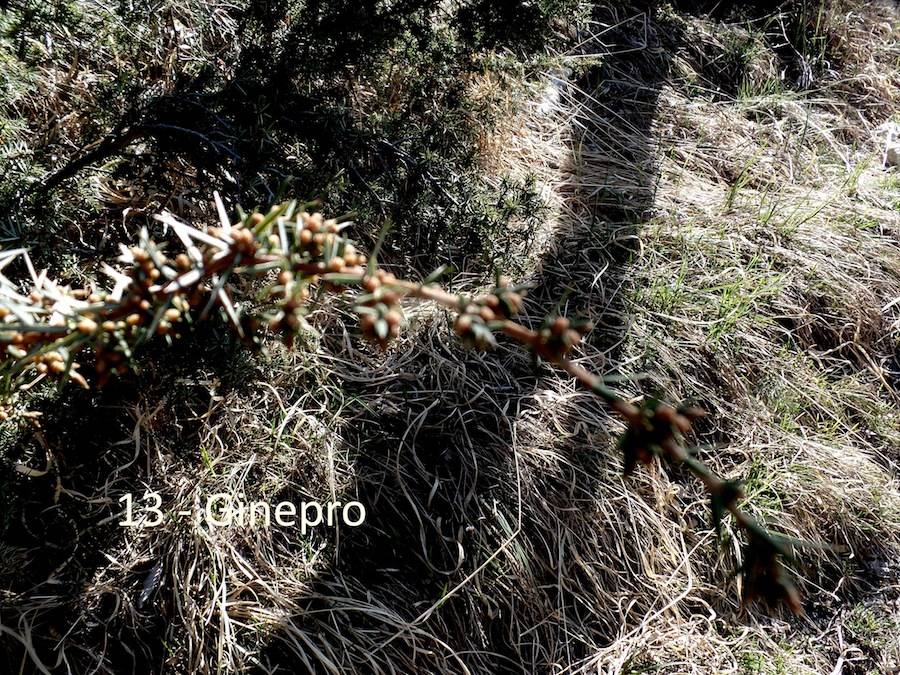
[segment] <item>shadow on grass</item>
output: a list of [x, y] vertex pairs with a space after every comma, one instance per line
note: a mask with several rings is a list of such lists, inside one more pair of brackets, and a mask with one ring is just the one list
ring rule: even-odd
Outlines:
[[[614, 441], [609, 430], [588, 425], [606, 419], [593, 398], [559, 404], [566, 409], [554, 418], [572, 423], [572, 437], [554, 443], [552, 431], [544, 437], [549, 448], [529, 448], [529, 426], [553, 376], [516, 351], [460, 357], [457, 347], [443, 345], [441, 334], [427, 331], [416, 348], [421, 355], [394, 367], [394, 384], [357, 390], [364, 403], [347, 443], [357, 448], [355, 497], [367, 505], [370, 515], [366, 526], [346, 533], [333, 565], [317, 578], [300, 614], [292, 619], [340, 669], [379, 667], [384, 671], [473, 672], [544, 672], [577, 662], [616, 637], [622, 626], [610, 621], [616, 601], [634, 602], [638, 616], [648, 598], [641, 596], [640, 533], [622, 530], [615, 515], [593, 505], [600, 486], [621, 472], [620, 458], [607, 452]], [[639, 227], [652, 211], [656, 177], [653, 126], [658, 98], [679, 39], [677, 29], [652, 13], [625, 9], [599, 12], [598, 20], [615, 28], [602, 36], [608, 56], [573, 83], [582, 129], [574, 133], [571, 207], [579, 217], [560, 229], [541, 262], [528, 312], [537, 317], [555, 312], [562, 298], [565, 313], [589, 315], [599, 326], [590, 339], [591, 348], [606, 354], [606, 371], [614, 369], [627, 322], [621, 294]], [[276, 643], [263, 659], [281, 672], [291, 671], [292, 655]], [[599, 559], [605, 530], [621, 554]], [[605, 611], [597, 612], [600, 597], [610, 599]]]
[[[367, 526], [345, 532], [334, 561], [317, 576], [292, 621], [338, 667], [408, 671], [538, 672], [588, 656], [592, 647], [613, 639], [619, 627], [577, 597], [587, 587], [620, 599], [637, 590], [638, 561], [626, 556], [624, 575], [613, 559], [591, 562], [590, 532], [616, 526], [586, 507], [599, 484], [620, 471], [618, 459], [603, 452], [610, 440], [606, 429], [582, 429], [555, 449], [566, 457], [550, 471], [532, 449], [523, 455], [517, 434], [534, 412], [549, 373], [515, 352], [462, 357], [439, 336], [426, 330], [413, 361], [387, 363], [397, 377], [392, 385], [352, 390], [362, 402], [344, 436], [357, 449], [353, 495], [370, 509]], [[323, 194], [332, 203], [355, 207], [361, 219], [391, 217], [397, 225], [390, 249], [411, 269], [422, 270], [480, 245], [492, 233], [454, 230], [440, 215], [461, 208], [460, 224], [473, 216], [463, 202], [469, 189], [453, 171], [475, 152], [473, 131], [443, 116], [396, 116], [385, 133], [351, 112], [343, 71], [347, 63], [364, 65], [403, 31], [409, 50], [436, 48], [408, 19], [431, 3], [403, 3], [404, 15], [379, 14], [376, 3], [310, 3], [281, 41], [287, 48], [273, 56], [265, 42], [245, 53], [230, 83], [210, 93], [196, 81], [152, 103], [135, 123], [152, 130], [156, 153], [183, 153], [184, 128], [206, 138], [189, 154], [199, 167], [217, 170], [225, 153], [237, 184], [230, 196], [244, 203], [269, 201], [296, 164], [283, 148], [286, 136], [311, 160], [291, 191]], [[590, 342], [612, 365], [627, 322], [619, 291], [626, 278], [635, 232], [652, 208], [655, 177], [652, 127], [658, 98], [679, 35], [651, 11], [599, 10], [597, 19], [616, 28], [602, 36], [610, 55], [575, 82], [587, 127], [579, 134], [571, 173], [580, 217], [571, 229], [559, 232], [547, 251], [530, 297], [531, 315], [552, 313], [564, 295], [567, 314], [586, 313], [599, 324]], [[28, 562], [4, 578], [4, 588], [18, 595], [17, 604], [38, 608], [26, 618], [45, 631], [34, 643], [52, 664], [54, 645], [76, 621], [91, 622], [106, 661], [116, 671], [164, 672], [167, 603], [136, 620], [115, 614], [115, 607], [81, 607], [78, 589], [108, 563], [102, 554], [121, 535], [107, 522], [112, 505], [56, 500], [51, 483], [21, 482], [13, 492], [5, 544], [26, 550]], [[105, 481], [118, 456], [94, 462], [130, 433], [124, 409], [140, 400], [136, 389], [123, 386], [94, 397], [81, 393], [67, 394], [65, 411], [47, 424], [46, 435], [58, 454], [67, 488], [89, 494]], [[46, 575], [65, 563], [59, 594], [67, 596], [51, 617], [41, 614], [36, 596], [44, 592]], [[303, 664], [276, 636], [260, 658], [285, 673], [302, 670]], [[275, 2], [247, 23], [247, 40], [276, 31], [281, 5]], [[17, 668], [22, 649], [8, 637], [0, 637], [6, 665]], [[562, 417], [597, 420], [597, 402], [577, 404]], [[209, 353], [208, 369], [222, 374], [234, 360]], [[334, 61], [330, 72], [304, 59], [310, 52]], [[91, 538], [67, 537], [57, 523], [70, 522]], [[139, 484], [146, 458], [138, 458], [126, 480]], [[313, 71], [321, 78], [305, 93], [296, 80]], [[441, 91], [449, 115], [462, 90]], [[190, 429], [171, 428], [176, 443], [190, 445]], [[471, 37], [471, 46], [501, 39], [486, 31]], [[334, 189], [319, 180], [336, 174], [348, 182]], [[367, 27], [337, 43], [333, 37], [351, 26]], [[439, 74], [417, 85], [436, 91], [443, 81]], [[624, 532], [622, 542], [638, 550], [637, 532]], [[43, 513], [38, 523], [17, 524], [26, 514]], [[439, 604], [446, 591], [465, 581], [465, 588]], [[147, 569], [135, 570], [135, 594]], [[97, 654], [84, 653], [82, 665], [93, 663]], [[135, 644], [153, 645], [148, 652], [134, 652]], [[567, 625], [586, 632], [574, 639]], [[188, 361], [197, 347], [185, 347]], [[163, 393], [142, 394], [163, 401]], [[430, 611], [414, 628], [408, 624]]]
[[[201, 325], [192, 340], [177, 341], [172, 348], [161, 344], [146, 346], [146, 371], [113, 380], [102, 390], [88, 391], [69, 385], [62, 394], [35, 402], [29, 410], [40, 414], [40, 434], [26, 427], [3, 455], [0, 500], [0, 592], [5, 596], [0, 608], [0, 623], [28, 638], [46, 667], [57, 663], [58, 647], [68, 635], [79, 635], [75, 648], [66, 651], [70, 672], [88, 672], [102, 661], [117, 672], [157, 672], [167, 656], [163, 640], [168, 624], [163, 613], [135, 612], [133, 604], [155, 560], [152, 553], [140, 565], [125, 572], [127, 587], [118, 586], [102, 570], [120, 567], [108, 554], [122, 549], [124, 529], [118, 525], [123, 506], [116, 500], [128, 491], [138, 499], [154, 475], [161, 453], [197, 457], [197, 434], [203, 423], [195, 412], [209, 406], [207, 388], [186, 386], [183, 381], [207, 378], [220, 381], [223, 388], [240, 388], [247, 360], [228, 332], [210, 322]], [[18, 672], [24, 655], [20, 643], [6, 635], [0, 635], [0, 672]], [[16, 462], [37, 470], [49, 469], [47, 475], [30, 477], [13, 469]], [[197, 341], [205, 347], [197, 352]], [[133, 597], [123, 603], [122, 595]]]
[[[234, 35], [235, 64], [212, 55], [193, 75], [180, 74], [159, 93], [157, 81], [143, 82], [105, 137], [83, 139], [85, 151], [50, 145], [40, 153], [68, 158], [35, 187], [28, 206], [18, 205], [20, 220], [39, 223], [27, 236], [51, 249], [58, 232], [45, 226], [68, 200], [78, 200], [76, 178], [113, 159], [111, 179], [159, 196], [163, 206], [195, 217], [191, 205], [208, 204], [211, 191], [219, 189], [228, 205], [268, 205], [289, 194], [321, 198], [334, 213], [355, 211], [360, 222], [394, 224], [387, 247], [403, 265], [426, 271], [436, 257], [461, 269], [491, 256], [482, 255], [515, 210], [521, 216], [529, 199], [528, 185], [494, 186], [485, 183], [476, 164], [478, 138], [492, 123], [492, 104], [472, 98], [470, 74], [481, 70], [485, 50], [494, 49], [532, 59], [559, 39], [547, 26], [577, 3], [569, 0], [542, 3], [478, 1], [454, 8], [425, 0], [397, 0], [389, 4], [373, 0], [309, 1], [278, 0], [264, 3], [235, 3], [227, 13], [237, 25]], [[71, 239], [72, 245], [84, 259], [108, 257], [116, 245], [96, 227]], [[112, 207], [103, 217], [115, 225], [134, 218], [154, 226], [133, 204]]]

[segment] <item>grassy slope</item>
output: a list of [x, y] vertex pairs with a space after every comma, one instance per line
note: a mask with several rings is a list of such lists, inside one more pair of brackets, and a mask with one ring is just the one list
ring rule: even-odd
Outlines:
[[[834, 6], [817, 29], [826, 54], [813, 82], [799, 92], [782, 79], [776, 40], [766, 39], [764, 26], [675, 18], [689, 46], [672, 63], [672, 76], [661, 89], [653, 130], [657, 133], [658, 180], [652, 216], [640, 231], [641, 252], [628, 267], [624, 306], [630, 324], [621, 358], [638, 364], [658, 386], [700, 402], [715, 413], [705, 440], [717, 444], [712, 456], [725, 474], [745, 477], [748, 501], [762, 518], [782, 523], [794, 535], [847, 547], [841, 556], [806, 550], [799, 555], [812, 603], [807, 621], [783, 625], [778, 650], [769, 641], [780, 625], [763, 622], [756, 637], [715, 649], [718, 668], [738, 666], [789, 672], [830, 670], [837, 661], [861, 671], [891, 668], [897, 661], [897, 614], [890, 597], [870, 601], [871, 587], [892, 586], [896, 572], [887, 562], [895, 556], [900, 514], [897, 486], [896, 310], [890, 305], [898, 296], [896, 180], [880, 166], [882, 148], [874, 128], [896, 109], [896, 48], [890, 31], [897, 26], [896, 10], [888, 6]], [[687, 644], [683, 635], [667, 645], [666, 617], [642, 624], [640, 652], [652, 663], [663, 664]], [[844, 617], [872, 613], [870, 636], [857, 629], [841, 631]], [[637, 656], [627, 642], [609, 651], [622, 658]], [[738, 48], [744, 65], [735, 75], [727, 66]], [[713, 641], [732, 631], [710, 631], [700, 622], [699, 631]], [[821, 641], [814, 647], [802, 637], [807, 629]], [[770, 643], [757, 656], [752, 640]], [[690, 572], [681, 570], [683, 588], [690, 588]]]
[[[26, 518], [29, 531], [61, 549], [9, 550], [0, 569], [8, 581], [23, 562], [32, 580], [51, 571], [79, 587], [49, 586], [37, 595], [10, 581], [0, 606], [0, 623], [30, 637], [49, 664], [62, 653], [75, 664], [167, 663], [173, 673], [270, 663], [351, 671], [499, 671], [830, 672], [840, 662], [847, 672], [884, 671], [898, 663], [895, 559], [900, 531], [900, 498], [896, 478], [900, 426], [893, 369], [900, 283], [896, 176], [881, 169], [875, 127], [893, 114], [897, 88], [896, 9], [870, 3], [859, 14], [843, 3], [805, 21], [796, 5], [783, 21], [734, 22], [677, 11], [596, 10], [572, 54], [547, 64], [555, 79], [531, 78], [515, 116], [484, 133], [465, 135], [467, 145], [479, 151], [481, 195], [532, 179], [546, 206], [535, 219], [500, 210], [472, 259], [506, 246], [513, 231], [514, 273], [535, 283], [527, 310], [536, 320], [558, 305], [593, 317], [598, 327], [584, 349], [585, 362], [604, 372], [644, 376], [622, 389], [695, 400], [712, 412], [700, 433], [704, 457], [727, 476], [744, 477], [750, 507], [791, 534], [846, 547], [840, 554], [802, 549], [796, 566], [809, 604], [799, 619], [741, 610], [727, 572], [738, 562], [731, 530], [717, 551], [699, 487], [654, 467], [624, 481], [612, 442], [618, 428], [592, 398], [511, 348], [481, 357], [448, 345], [446, 320], [439, 311], [416, 309], [406, 339], [384, 356], [347, 337], [339, 306], [317, 317], [323, 337], [294, 355], [278, 349], [249, 361], [213, 329], [198, 338], [209, 352], [198, 366], [192, 348], [148, 355], [142, 376], [93, 398], [75, 392], [55, 404], [70, 411], [45, 422], [65, 493], [51, 520]], [[102, 501], [145, 483], [162, 492], [174, 509], [189, 505], [199, 493], [232, 489], [266, 500], [358, 497], [371, 508], [366, 528], [305, 539], [292, 531], [209, 531], [184, 525], [124, 533], [100, 522], [111, 511]], [[495, 105], [509, 98], [509, 64], [498, 54], [492, 64], [466, 70], [466, 96]], [[133, 606], [146, 575], [159, 562], [164, 580], [148, 608]], [[54, 503], [54, 482], [22, 481], [17, 491], [44, 506]], [[483, 258], [452, 282], [459, 289], [485, 283]], [[402, 237], [393, 246], [398, 270], [426, 265], [405, 253]], [[23, 443], [9, 451], [18, 459], [38, 465], [42, 452]], [[457, 234], [437, 231], [438, 249], [459, 256]], [[12, 664], [23, 657], [19, 643], [0, 637]], [[73, 562], [67, 522], [83, 530]], [[61, 652], [50, 648], [70, 627]]]
[[[854, 15], [845, 4], [827, 14], [813, 43], [828, 44], [813, 85], [799, 88], [785, 72], [783, 31], [773, 19], [750, 22], [714, 20], [664, 11], [650, 25], [647, 49], [636, 54], [626, 49], [643, 22], [611, 34], [607, 27], [630, 19], [627, 10], [593, 27], [600, 40], [625, 56], [601, 59], [598, 73], [587, 73], [556, 105], [558, 123], [538, 122], [514, 144], [512, 165], [539, 166], [560, 210], [551, 266], [542, 261], [541, 280], [557, 275], [560, 286], [596, 290], [593, 307], [609, 331], [593, 363], [647, 378], [639, 388], [691, 399], [715, 412], [701, 440], [715, 447], [703, 453], [726, 475], [745, 478], [748, 501], [759, 515], [797, 536], [847, 547], [838, 555], [808, 550], [799, 555], [812, 603], [806, 619], [799, 621], [759, 620], [706, 605], [712, 575], [707, 565], [734, 558], [726, 532], [724, 558], [704, 558], [710, 542], [686, 536], [675, 522], [695, 525], [706, 515], [697, 508], [701, 494], [663, 479], [647, 485], [644, 503], [671, 510], [672, 520], [658, 524], [635, 507], [624, 530], [639, 541], [632, 568], [646, 576], [639, 595], [618, 592], [634, 604], [614, 639], [580, 663], [584, 667], [684, 670], [701, 662], [711, 672], [733, 669], [768, 672], [828, 672], [838, 663], [860, 672], [890, 668], [898, 661], [897, 616], [891, 589], [900, 514], [896, 478], [898, 416], [894, 381], [898, 283], [896, 179], [880, 167], [882, 147], [876, 127], [894, 111], [896, 52], [890, 31], [898, 16], [891, 6], [871, 6]], [[615, 550], [627, 561], [628, 535], [618, 531], [609, 538], [576, 529], [570, 546], [582, 556], [561, 577], [601, 566], [588, 551]], [[546, 429], [572, 428], [571, 414], [584, 420], [583, 396], [562, 392], [549, 397], [538, 426], [541, 448], [550, 444]], [[578, 603], [595, 591], [608, 605], [622, 582], [603, 578], [599, 588], [581, 586]], [[560, 123], [571, 130], [569, 167], [559, 150]], [[604, 502], [624, 499], [618, 488], [603, 485]], [[597, 234], [597, 217], [607, 221], [612, 232]], [[613, 626], [621, 614], [595, 610]], [[622, 518], [619, 504], [599, 522]], [[611, 243], [630, 251], [610, 256]]]

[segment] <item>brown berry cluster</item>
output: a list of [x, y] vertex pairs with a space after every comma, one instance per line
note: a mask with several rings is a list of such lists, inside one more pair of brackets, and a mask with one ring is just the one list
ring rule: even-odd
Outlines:
[[310, 213], [303, 211], [296, 216], [294, 237], [301, 250], [312, 259], [323, 259], [327, 271], [336, 273], [350, 270], [360, 273], [367, 260], [366, 256], [359, 253], [353, 245], [340, 235], [344, 226], [334, 219], [324, 219], [321, 213]]
[[539, 354], [552, 361], [556, 361], [566, 357], [574, 347], [580, 343], [584, 335], [593, 330], [593, 324], [588, 321], [573, 321], [563, 316], [557, 316], [548, 320], [538, 332], [535, 348]]
[[682, 461], [679, 442], [682, 436], [690, 432], [693, 420], [704, 414], [697, 408], [677, 408], [653, 399], [640, 408], [630, 420], [628, 427], [620, 442], [624, 457], [624, 473], [629, 476], [639, 464], [649, 464], [656, 455], [661, 454], [671, 461]]
[[493, 321], [494, 314], [491, 309], [485, 306], [480, 306], [472, 302], [457, 316], [454, 326], [454, 331], [466, 346], [484, 350], [492, 348], [497, 344], [492, 330], [485, 319], [485, 315], [490, 316]]
[[403, 313], [400, 304], [401, 294], [392, 286], [397, 280], [392, 273], [379, 269], [363, 278], [362, 284], [365, 294], [357, 298], [355, 310], [360, 314], [360, 325], [363, 335], [369, 339], [374, 341], [382, 348], [386, 348], [390, 340], [399, 336], [400, 327], [403, 320]]
[[281, 296], [279, 311], [268, 321], [269, 329], [280, 334], [285, 345], [289, 347], [293, 346], [295, 336], [301, 328], [307, 326], [305, 319], [306, 310], [306, 303], [310, 296], [310, 288], [309, 284], [315, 281], [316, 277], [296, 279], [294, 274], [289, 270], [283, 270], [278, 274], [277, 285], [270, 290], [271, 296]]
[[40, 375], [57, 378], [62, 376], [68, 372], [69, 377], [82, 385], [86, 387], [86, 382], [82, 376], [75, 371], [79, 368], [79, 364], [67, 365], [66, 349], [33, 352], [29, 354], [26, 349], [30, 344], [45, 341], [46, 336], [38, 332], [30, 332], [12, 335], [6, 350], [6, 355], [20, 361], [24, 369], [32, 369]]
[[[123, 373], [128, 369], [132, 346], [145, 339], [148, 333], [160, 335], [174, 335], [176, 326], [190, 308], [190, 303], [180, 292], [168, 297], [161, 295], [160, 284], [178, 274], [158, 248], [146, 239], [140, 246], [125, 250], [123, 259], [131, 264], [123, 273], [115, 272], [120, 282], [116, 295], [79, 289], [73, 290], [48, 283], [28, 295], [30, 304], [19, 308], [19, 315], [33, 315], [36, 330], [22, 331], [0, 329], [0, 340], [8, 344], [6, 354], [19, 360], [17, 370], [32, 368], [42, 375], [61, 378], [70, 378], [87, 387], [85, 379], [76, 372], [80, 366], [69, 357], [83, 346], [93, 344], [98, 385], [104, 384], [112, 372]], [[174, 262], [180, 268], [191, 268], [190, 259], [183, 255]], [[7, 323], [11, 310], [7, 307], [0, 307], [0, 321]], [[48, 315], [52, 318], [40, 328], [40, 317]]]
[[27, 354], [24, 350], [33, 345], [46, 341], [50, 333], [41, 330], [27, 331], [22, 331], [16, 330], [4, 336], [4, 341], [8, 343], [8, 347], [6, 353], [14, 358], [19, 359], [23, 358]]
[[63, 355], [57, 351], [50, 351], [42, 354], [35, 355], [32, 360], [35, 365], [35, 370], [42, 374], [48, 373], [58, 375], [62, 373], [66, 370], [65, 359]]
[[58, 333], [65, 330], [66, 321], [53, 314], [53, 300], [36, 292], [32, 292], [26, 297], [36, 312], [54, 317], [44, 327], [35, 322], [27, 328], [14, 329], [10, 330], [3, 327], [3, 323], [17, 318], [9, 307], [0, 306], [0, 330], [2, 330], [2, 342], [8, 344], [3, 358], [10, 357], [21, 360], [27, 357], [27, 349], [33, 346], [41, 344], [59, 337]]
[[[94, 341], [94, 370], [97, 375], [97, 386], [103, 387], [108, 381], [111, 374], [125, 374], [130, 368], [133, 346], [147, 337], [147, 333], [152, 328], [152, 334], [179, 337], [177, 327], [189, 309], [189, 302], [182, 295], [174, 295], [168, 304], [161, 307], [150, 304], [150, 300], [135, 293], [126, 296], [122, 303], [113, 310], [96, 313], [86, 312], [75, 326], [77, 332]], [[94, 319], [100, 319], [99, 325]]]
[[744, 561], [741, 570], [744, 574], [745, 584], [743, 591], [743, 601], [746, 605], [759, 599], [772, 608], [783, 602], [794, 614], [801, 614], [803, 610], [800, 595], [790, 575], [781, 561], [782, 559], [793, 560], [793, 554], [786, 542], [779, 537], [768, 532], [754, 522], [745, 525], [748, 535], [748, 542], [743, 548]]
[[513, 287], [509, 279], [501, 276], [492, 292], [477, 296], [471, 301], [463, 303], [463, 308], [459, 313], [454, 325], [455, 332], [466, 345], [482, 350], [492, 348], [496, 343], [493, 330], [505, 321], [517, 315], [522, 309], [524, 298], [524, 286]]
[[165, 261], [156, 250], [152, 253], [140, 247], [132, 247], [131, 254], [136, 264], [130, 271], [130, 275], [134, 278], [136, 285], [147, 290], [156, 283], [162, 275], [161, 267]]
[[[118, 332], [120, 339], [127, 334], [133, 334], [141, 327], [151, 323], [157, 299], [152, 289], [160, 280], [167, 261], [154, 246], [151, 252], [147, 247], [133, 247], [129, 252], [135, 264], [125, 273], [132, 281], [125, 290], [121, 301], [107, 311], [101, 312], [103, 320], [101, 327], [103, 331], [110, 336]], [[177, 309], [155, 325], [158, 334], [169, 334], [173, 320], [177, 321], [181, 313]], [[86, 334], [94, 333], [96, 329], [87, 330], [89, 326], [80, 326], [79, 330]], [[92, 313], [87, 313], [85, 319], [92, 322], [97, 316]]]
[[508, 277], [499, 277], [496, 285], [492, 292], [476, 297], [474, 303], [481, 308], [478, 313], [484, 321], [492, 321], [498, 319], [508, 319], [518, 315], [522, 308], [524, 299], [524, 286], [513, 287]]
[[[264, 220], [264, 216], [259, 213], [254, 213], [249, 219], [246, 228], [241, 221], [231, 228], [230, 235], [232, 242], [231, 248], [234, 253], [246, 257], [253, 257], [256, 253], [259, 247], [258, 241], [252, 229], [260, 225]], [[211, 228], [213, 236], [221, 237], [221, 235], [217, 228]]]

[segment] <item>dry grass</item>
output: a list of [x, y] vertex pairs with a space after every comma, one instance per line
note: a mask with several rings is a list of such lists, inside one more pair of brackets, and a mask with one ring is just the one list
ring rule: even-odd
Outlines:
[[[57, 660], [73, 672], [140, 672], [163, 665], [168, 672], [634, 672], [757, 673], [889, 672], [900, 664], [897, 555], [900, 550], [900, 430], [895, 353], [900, 322], [900, 177], [881, 168], [876, 128], [894, 109], [898, 61], [896, 8], [869, 3], [833, 15], [844, 61], [817, 79], [812, 93], [769, 88], [772, 54], [762, 45], [740, 96], [711, 95], [695, 56], [725, 50], [733, 27], [682, 15], [600, 17], [580, 35], [581, 47], [534, 88], [486, 165], [499, 175], [534, 176], [549, 207], [544, 225], [521, 253], [535, 287], [525, 310], [536, 321], [557, 305], [590, 316], [598, 326], [580, 359], [597, 371], [626, 377], [620, 389], [696, 401], [712, 413], [700, 436], [703, 458], [725, 476], [746, 479], [747, 508], [794, 536], [838, 546], [839, 550], [800, 549], [797, 568], [808, 601], [804, 618], [744, 610], [728, 570], [740, 563], [736, 535], [727, 528], [717, 548], [701, 488], [655, 467], [625, 481], [613, 441], [620, 428], [594, 398], [512, 348], [478, 356], [448, 345], [449, 324], [441, 310], [416, 308], [406, 338], [384, 355], [347, 334], [340, 306], [314, 317], [321, 335], [297, 354], [273, 346], [269, 355], [242, 365], [238, 384], [214, 367], [150, 390], [130, 412], [133, 425], [104, 436], [99, 468], [76, 472], [62, 494], [91, 511], [109, 513], [120, 493], [151, 487], [177, 512], [209, 492], [237, 492], [257, 500], [360, 499], [370, 510], [365, 528], [302, 537], [294, 530], [235, 528], [214, 531], [182, 522], [154, 530], [122, 530], [98, 516], [70, 559], [89, 580], [74, 597], [61, 585], [1, 594], [0, 625], [14, 649], [33, 643], [47, 667]], [[483, 287], [488, 279], [458, 277], [454, 291]], [[142, 587], [153, 591], [139, 607]]]

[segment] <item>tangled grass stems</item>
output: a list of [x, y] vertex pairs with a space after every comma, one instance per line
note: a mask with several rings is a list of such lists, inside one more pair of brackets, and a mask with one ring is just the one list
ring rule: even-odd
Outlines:
[[[220, 199], [216, 196], [220, 227], [198, 229], [165, 214], [157, 218], [174, 231], [186, 250], [171, 258], [143, 229], [138, 246], [122, 249], [123, 272], [107, 266], [103, 269], [116, 282], [112, 291], [63, 287], [36, 273], [24, 249], [0, 255], [0, 271], [18, 257], [23, 257], [34, 287], [24, 296], [10, 278], [0, 274], [0, 343], [6, 344], [2, 362], [6, 399], [0, 414], [7, 419], [16, 405], [17, 393], [46, 377], [56, 379], [62, 387], [69, 379], [89, 388], [76, 357], [92, 346], [95, 384], [101, 387], [113, 373], [125, 373], [132, 365], [136, 347], [154, 337], [177, 338], [217, 308], [240, 338], [258, 346], [266, 330], [276, 333], [291, 347], [300, 331], [313, 329], [304, 318], [324, 292], [340, 293], [354, 286], [361, 290], [351, 299], [364, 335], [384, 347], [399, 334], [403, 320], [402, 299], [434, 302], [456, 313], [455, 332], [468, 345], [485, 350], [496, 344], [496, 334], [503, 334], [554, 365], [602, 399], [627, 425], [620, 441], [626, 475], [657, 457], [671, 465], [681, 465], [702, 482], [709, 494], [713, 524], [718, 532], [727, 512], [746, 536], [743, 553], [744, 602], [760, 599], [771, 606], [783, 603], [796, 614], [803, 611], [800, 596], [781, 560], [791, 558], [793, 545], [805, 543], [770, 532], [738, 506], [743, 496], [739, 482], [719, 478], [683, 444], [703, 410], [687, 406], [676, 407], [651, 397], [636, 405], [609, 388], [604, 380], [569, 358], [572, 350], [593, 326], [561, 316], [548, 316], [536, 330], [515, 321], [526, 289], [500, 277], [491, 291], [472, 297], [449, 293], [435, 283], [440, 271], [420, 283], [399, 279], [359, 252], [342, 232], [349, 223], [325, 219], [308, 204], [284, 203], [265, 213], [241, 214], [239, 222], [232, 224]], [[265, 289], [252, 301], [233, 299], [239, 280], [269, 279]]]

